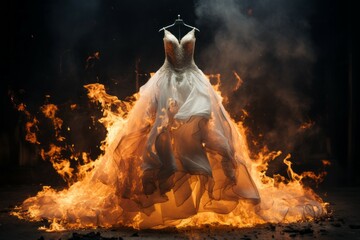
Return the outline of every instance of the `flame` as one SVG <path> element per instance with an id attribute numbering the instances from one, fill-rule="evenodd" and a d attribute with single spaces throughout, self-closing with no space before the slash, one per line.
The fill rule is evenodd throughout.
<path id="1" fill-rule="evenodd" d="M 28 110 L 26 109 L 26 105 L 23 103 L 21 103 L 17 105 L 14 103 L 15 106 L 17 110 L 24 113 L 27 119 L 27 121 L 25 124 L 26 135 L 25 136 L 25 140 L 31 143 L 35 144 L 39 144 L 41 143 L 37 140 L 36 133 L 39 130 L 37 126 L 38 122 L 37 118 L 32 116 Z"/>
<path id="2" fill-rule="evenodd" d="M 51 223 L 51 228 L 46 228 L 48 227 L 44 226 L 39 227 L 39 230 L 43 230 L 47 232 L 53 232 L 66 231 L 67 229 L 61 224 L 61 220 L 59 220 L 55 218 L 54 218 Z"/>
<path id="3" fill-rule="evenodd" d="M 242 85 L 243 84 L 243 80 L 240 78 L 239 74 L 235 71 L 233 71 L 233 73 L 237 81 L 235 87 L 234 86 L 233 91 L 237 91 Z"/>
<path id="4" fill-rule="evenodd" d="M 94 66 L 94 61 L 99 60 L 100 58 L 100 53 L 101 52 L 97 51 L 95 52 L 91 55 L 87 57 L 86 62 L 85 70 L 86 69 L 93 68 Z"/>
<path id="5" fill-rule="evenodd" d="M 31 143 L 34 143 L 39 144 L 38 139 L 37 141 L 36 133 L 31 130 L 34 128 L 37 130 L 39 129 L 37 128 L 38 120 L 35 118 L 33 118 L 32 121 L 27 122 L 25 126 L 26 126 L 26 134 L 25 139 Z"/>
<path id="6" fill-rule="evenodd" d="M 74 169 L 70 167 L 70 161 L 67 159 L 62 157 L 62 154 L 63 148 L 55 145 L 54 144 L 50 144 L 50 150 L 46 152 L 44 151 L 46 150 L 42 149 L 41 150 L 40 154 L 43 160 L 49 159 L 57 173 L 66 181 L 70 181 L 73 176 L 73 173 Z"/>
<path id="7" fill-rule="evenodd" d="M 227 96 L 222 96 L 220 88 L 221 82 L 221 74 L 206 74 L 206 76 L 212 84 L 212 85 L 214 89 L 221 97 L 223 103 L 225 104 L 229 103 L 227 102 L 229 101 Z"/>
<path id="8" fill-rule="evenodd" d="M 299 128 L 299 130 L 304 130 L 312 128 L 315 124 L 315 122 L 311 121 L 307 121 L 309 122 L 302 123 Z"/>
<path id="9" fill-rule="evenodd" d="M 71 110 L 74 110 L 78 107 L 77 104 L 71 104 L 70 107 Z"/>
<path id="10" fill-rule="evenodd" d="M 62 119 L 56 116 L 59 109 L 56 105 L 50 103 L 43 105 L 40 109 L 46 118 L 50 119 L 55 131 L 55 143 L 49 143 L 49 146 L 45 147 L 37 138 L 37 132 L 39 132 L 39 122 L 37 118 L 30 113 L 24 103 L 16 104 L 14 102 L 14 97 L 10 96 L 17 110 L 25 114 L 27 121 L 25 124 L 26 135 L 25 140 L 40 146 L 39 152 L 42 159 L 46 161 L 50 161 L 58 174 L 70 185 L 77 180 L 82 179 L 85 175 L 85 173 L 91 170 L 94 166 L 94 162 L 89 157 L 87 153 L 78 153 L 74 152 L 74 145 L 61 143 L 66 139 L 61 132 L 63 123 Z M 82 164 L 80 162 L 76 168 L 72 167 L 71 160 L 78 161 L 81 154 Z M 77 108 L 77 104 L 71 104 L 70 107 L 72 111 Z M 64 152 L 69 152 L 71 153 L 69 157 L 64 157 Z M 71 132 L 70 127 L 67 127 L 66 131 Z M 47 95 L 45 96 L 48 98 L 51 96 Z"/>
<path id="11" fill-rule="evenodd" d="M 40 228 L 47 231 L 59 231 L 80 228 L 110 227 L 116 225 L 127 226 L 140 229 L 144 216 L 138 212 L 127 217 L 128 221 L 119 218 L 125 213 L 118 204 L 109 204 L 109 199 L 116 203 L 116 195 L 112 187 L 98 182 L 90 184 L 90 179 L 94 176 L 92 171 L 98 164 L 102 164 L 107 152 L 113 150 L 110 143 L 115 141 L 119 131 L 125 127 L 128 113 L 134 105 L 138 98 L 138 93 L 124 101 L 120 100 L 115 96 L 109 95 L 102 84 L 95 83 L 83 86 L 88 90 L 88 97 L 93 102 L 98 102 L 102 109 L 103 116 L 99 120 L 107 129 L 106 139 L 102 143 L 101 147 L 105 152 L 94 161 L 90 159 L 88 153 L 73 153 L 71 158 L 75 159 L 82 158 L 84 162 L 72 168 L 69 159 L 62 157 L 62 151 L 72 149 L 71 145 L 59 146 L 51 143 L 48 151 L 42 150 L 41 155 L 43 159 L 49 159 L 58 173 L 69 183 L 69 188 L 58 192 L 50 187 L 45 187 L 36 196 L 26 199 L 21 207 L 14 209 L 12 214 L 18 217 L 33 220 L 41 220 L 41 216 L 57 216 L 49 219 L 50 226 Z M 280 175 L 268 176 L 267 171 L 269 164 L 276 158 L 281 156 L 281 151 L 271 151 L 265 147 L 257 154 L 251 153 L 245 138 L 244 143 L 241 150 L 250 156 L 254 156 L 254 160 L 249 169 L 250 174 L 259 190 L 263 202 L 256 205 L 247 201 L 240 201 L 235 209 L 228 214 L 219 214 L 211 212 L 201 212 L 186 219 L 159 224 L 158 228 L 172 226 L 179 228 L 191 226 L 200 227 L 206 225 L 218 226 L 222 225 L 238 227 L 249 227 L 268 222 L 276 223 L 281 222 L 292 222 L 315 219 L 326 214 L 326 203 L 311 189 L 304 186 L 302 180 L 308 177 L 319 183 L 326 175 L 325 171 L 317 175 L 311 172 L 306 172 L 299 174 L 293 171 L 290 159 L 291 155 L 287 155 L 283 161 L 287 168 L 288 178 Z M 48 104 L 41 108 L 45 116 L 52 120 L 54 128 L 57 132 L 57 141 L 66 139 L 61 137 L 60 131 L 63 123 L 56 115 L 58 108 L 52 104 Z M 55 209 L 46 209 L 40 204 L 42 199 L 53 199 L 59 207 Z M 236 124 L 238 132 L 244 139 L 247 131 L 242 122 L 234 122 Z M 207 76 L 216 80 L 214 88 L 220 95 L 220 74 Z M 234 76 L 238 79 L 235 89 L 241 87 L 242 81 L 235 71 Z M 323 165 L 330 165 L 329 161 L 323 159 Z M 140 173 L 140 166 L 131 166 L 136 167 Z M 156 203 L 155 208 L 160 208 Z M 132 187 L 136 188 L 135 182 Z"/>
<path id="12" fill-rule="evenodd" d="M 41 109 L 46 118 L 47 117 L 52 120 L 52 123 L 54 127 L 55 133 L 55 135 L 58 141 L 62 141 L 66 139 L 60 134 L 61 127 L 62 129 L 63 120 L 57 117 L 56 116 L 56 112 L 58 111 L 58 107 L 56 105 L 52 104 L 47 104 L 41 107 Z"/>
<path id="13" fill-rule="evenodd" d="M 282 161 L 287 165 L 287 172 L 291 180 L 294 181 L 300 182 L 305 178 L 309 178 L 313 179 L 316 183 L 322 182 L 327 173 L 326 172 L 322 172 L 317 175 L 313 172 L 309 171 L 306 171 L 304 172 L 300 175 L 294 172 L 292 168 L 291 169 L 292 162 L 289 160 L 291 156 L 289 153 L 286 158 Z M 326 165 L 327 164 L 326 159 L 325 161 L 326 163 L 323 165 Z M 324 163 L 324 159 L 323 162 Z"/>
<path id="14" fill-rule="evenodd" d="M 332 163 L 328 160 L 322 160 L 322 164 L 325 166 L 330 166 L 331 164 Z"/>

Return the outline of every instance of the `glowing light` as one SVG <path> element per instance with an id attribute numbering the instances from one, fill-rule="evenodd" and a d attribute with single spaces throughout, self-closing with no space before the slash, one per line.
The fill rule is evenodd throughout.
<path id="1" fill-rule="evenodd" d="M 106 139 L 102 143 L 101 149 L 106 151 L 95 160 L 90 159 L 88 153 L 73 153 L 70 158 L 77 159 L 84 159 L 82 164 L 72 167 L 69 160 L 62 156 L 63 148 L 52 143 L 47 151 L 42 148 L 41 155 L 43 159 L 49 159 L 58 173 L 69 183 L 69 188 L 61 191 L 57 191 L 49 187 L 45 187 L 36 196 L 29 198 L 18 208 L 14 209 L 12 215 L 30 220 L 39 220 L 43 217 L 49 219 L 50 227 L 42 227 L 41 230 L 52 231 L 62 231 L 67 229 L 105 227 L 110 227 L 116 225 L 128 226 L 141 229 L 145 216 L 139 212 L 125 213 L 119 204 L 115 204 L 119 197 L 113 187 L 104 183 L 107 179 L 100 181 L 91 181 L 97 177 L 96 165 L 112 162 L 104 161 L 114 149 L 113 144 L 118 136 L 119 131 L 126 126 L 128 113 L 132 108 L 138 97 L 137 93 L 127 101 L 122 101 L 106 92 L 104 86 L 96 83 L 84 86 L 88 91 L 88 96 L 91 101 L 100 103 L 102 109 L 103 117 L 99 120 L 107 129 Z M 270 162 L 281 155 L 281 151 L 271 151 L 266 148 L 256 154 L 250 152 L 246 139 L 246 129 L 241 122 L 233 121 L 242 142 L 238 150 L 242 152 L 244 157 L 255 156 L 248 169 L 260 193 L 262 200 L 257 206 L 247 201 L 239 201 L 238 205 L 228 214 L 217 214 L 213 212 L 201 212 L 189 218 L 181 219 L 177 221 L 159 222 L 156 228 L 171 226 L 179 228 L 191 226 L 200 227 L 204 225 L 224 225 L 238 227 L 249 227 L 267 222 L 294 222 L 302 220 L 311 220 L 326 214 L 326 205 L 313 190 L 303 185 L 302 180 L 309 177 L 319 183 L 327 173 L 323 172 L 317 175 L 311 172 L 306 172 L 299 174 L 293 171 L 289 154 L 283 161 L 287 166 L 288 179 L 280 175 L 269 176 L 265 175 Z M 65 140 L 60 133 L 63 121 L 55 115 L 58 109 L 54 104 L 48 104 L 41 108 L 45 116 L 51 119 L 59 141 Z M 221 96 L 220 88 L 220 74 L 207 76 L 216 80 L 214 88 Z M 41 201 L 52 201 L 56 202 L 57 209 L 48 207 Z M 235 71 L 234 76 L 238 79 L 235 89 L 241 87 L 242 81 Z M 140 166 L 134 166 L 139 176 L 142 175 Z M 74 144 L 65 146 L 67 150 L 73 150 Z M 327 160 L 323 160 L 324 166 L 331 163 Z M 119 181 L 125 181 L 122 176 L 119 172 Z M 160 209 L 160 204 L 155 204 L 154 209 Z M 19 109 L 25 110 L 25 105 L 20 105 Z M 171 192 L 166 196 L 171 200 Z M 114 167 L 111 165 L 102 167 L 107 168 Z M 35 125 L 28 124 L 30 129 Z M 136 188 L 135 182 L 131 187 Z"/>

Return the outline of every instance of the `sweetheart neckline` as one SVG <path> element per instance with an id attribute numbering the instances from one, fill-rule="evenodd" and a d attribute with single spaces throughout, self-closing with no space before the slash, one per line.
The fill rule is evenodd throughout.
<path id="1" fill-rule="evenodd" d="M 177 40 L 176 42 L 180 45 L 181 45 L 182 41 L 185 37 L 191 33 L 192 33 L 196 30 L 194 28 L 191 30 L 183 36 L 180 40 L 169 31 L 165 29 L 164 28 L 164 32 L 169 34 Z"/>

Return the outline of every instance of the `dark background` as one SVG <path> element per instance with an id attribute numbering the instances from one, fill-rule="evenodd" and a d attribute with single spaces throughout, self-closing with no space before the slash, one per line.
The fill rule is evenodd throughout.
<path id="1" fill-rule="evenodd" d="M 228 92 L 230 102 L 225 105 L 235 119 L 243 119 L 242 108 L 246 109 L 250 116 L 243 121 L 249 129 L 249 145 L 255 152 L 266 144 L 271 149 L 292 153 L 296 166 L 301 170 L 321 170 L 321 160 L 329 160 L 333 163 L 327 170 L 329 174 L 324 183 L 342 185 L 360 185 L 359 168 L 359 126 L 357 66 L 358 60 L 358 47 L 354 32 L 354 10 L 349 1 L 332 0 L 326 1 L 294 1 L 298 5 L 284 7 L 284 15 L 274 12 L 274 16 L 286 16 L 289 23 L 284 35 L 290 34 L 293 27 L 295 38 L 301 36 L 312 55 L 305 61 L 300 55 L 284 63 L 274 50 L 265 51 L 255 60 L 265 67 L 258 70 L 247 67 L 248 61 L 231 61 L 227 70 L 223 59 L 235 57 L 225 54 L 219 44 L 221 33 L 231 35 L 231 30 L 223 28 L 234 19 L 217 22 L 220 17 L 209 20 L 205 1 L 126 1 L 67 0 L 61 1 L 6 1 L 2 13 L 2 43 L 1 100 L 1 184 L 33 182 L 49 182 L 56 174 L 50 170 L 48 164 L 39 159 L 36 148 L 24 141 L 24 125 L 26 121 L 24 114 L 17 111 L 13 106 L 22 102 L 26 104 L 29 111 L 40 118 L 39 107 L 46 102 L 54 103 L 65 109 L 61 114 L 66 124 L 79 127 L 68 139 L 81 143 L 78 150 L 92 151 L 95 156 L 99 151 L 94 150 L 104 135 L 104 129 L 95 124 L 92 131 L 86 127 L 90 124 L 89 116 L 100 116 L 98 106 L 86 104 L 86 93 L 82 86 L 87 83 L 100 82 L 106 85 L 108 92 L 124 99 L 136 92 L 136 77 L 142 83 L 163 64 L 164 58 L 162 38 L 164 34 L 157 31 L 162 27 L 171 24 L 179 13 L 186 23 L 198 27 L 195 60 L 200 69 L 209 74 L 222 73 L 224 93 L 232 83 L 232 71 L 236 70 L 245 82 L 238 92 Z M 271 12 L 266 12 L 266 2 L 276 10 L 284 1 L 244 1 L 231 1 L 250 23 L 254 18 L 260 25 L 271 19 Z M 283 104 L 283 97 L 274 97 L 272 88 L 266 87 L 270 81 L 275 85 L 284 87 L 284 96 L 292 91 L 293 104 Z M 312 130 L 294 134 L 284 133 L 286 128 L 295 129 L 306 121 L 313 124 Z M 67 115 L 66 108 L 70 103 L 79 103 L 80 109 L 76 117 Z M 258 34 L 253 38 L 262 43 L 272 34 L 254 29 Z M 43 132 L 40 138 L 43 144 L 52 139 Z M 284 78 L 281 66 L 287 67 L 285 80 L 277 80 Z M 285 85 L 289 75 L 293 79 L 291 86 Z M 280 116 L 289 124 L 285 125 L 278 124 Z M 245 36 L 238 37 L 240 45 Z M 99 58 L 94 58 L 95 52 L 99 52 Z M 298 25 L 301 32 L 296 34 Z M 260 70 L 263 74 L 253 74 Z M 226 53 L 238 52 L 230 50 Z M 287 117 L 295 119 L 287 121 Z M 275 33 L 280 36 L 281 31 Z M 214 46 L 219 47 L 216 52 Z"/>

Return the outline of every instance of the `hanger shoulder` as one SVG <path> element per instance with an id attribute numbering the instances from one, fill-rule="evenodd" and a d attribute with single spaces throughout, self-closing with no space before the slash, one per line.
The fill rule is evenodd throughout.
<path id="1" fill-rule="evenodd" d="M 198 28 L 188 25 L 184 23 L 184 26 L 195 29 L 196 30 L 200 32 L 200 30 Z"/>
<path id="2" fill-rule="evenodd" d="M 175 25 L 175 23 L 172 24 L 167 26 L 166 26 L 160 29 L 159 32 L 171 27 Z"/>

